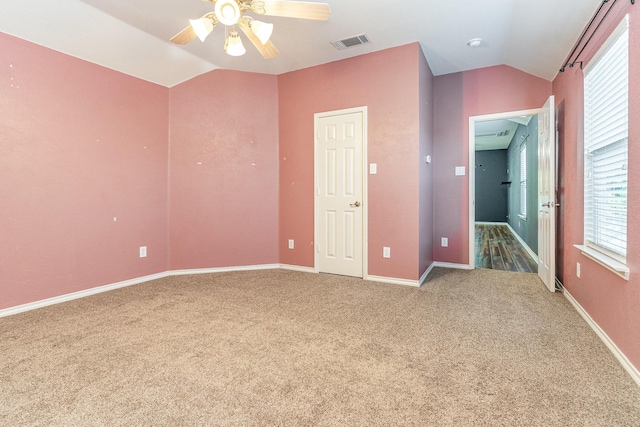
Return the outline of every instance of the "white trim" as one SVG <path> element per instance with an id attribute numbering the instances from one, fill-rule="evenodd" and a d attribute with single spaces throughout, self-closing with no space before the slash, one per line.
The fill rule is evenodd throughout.
<path id="1" fill-rule="evenodd" d="M 514 236 L 534 260 L 537 264 L 539 261 L 538 257 L 528 245 L 521 237 L 512 227 L 508 222 L 506 224 Z"/>
<path id="2" fill-rule="evenodd" d="M 574 245 L 574 247 L 581 251 L 582 254 L 619 276 L 628 281 L 629 280 L 630 270 L 628 266 L 608 256 L 603 253 L 585 245 Z"/>
<path id="3" fill-rule="evenodd" d="M 565 297 L 573 306 L 591 328 L 598 336 L 612 353 L 623 367 L 629 374 L 639 387 L 640 385 L 640 372 L 628 359 L 624 354 L 600 327 L 565 288 L 563 293 Z"/>
<path id="4" fill-rule="evenodd" d="M 363 138 L 362 149 L 362 210 L 363 214 L 362 221 L 362 278 L 366 277 L 368 273 L 368 175 L 369 171 L 368 164 L 368 107 L 365 106 L 351 108 L 317 113 L 314 114 L 314 202 L 314 272 L 319 274 L 319 252 L 318 248 L 319 234 L 319 220 L 318 167 L 317 151 L 318 131 L 318 120 L 323 117 L 356 113 L 362 113 L 362 134 Z"/>
<path id="5" fill-rule="evenodd" d="M 365 280 L 377 282 L 381 282 L 393 284 L 400 285 L 415 287 L 420 287 L 421 283 L 419 281 L 403 279 L 396 278 L 392 278 L 380 276 L 368 275 Z"/>
<path id="6" fill-rule="evenodd" d="M 81 298 L 113 290 L 167 277 L 169 272 L 164 272 L 155 274 L 144 276 L 115 283 L 96 287 L 49 298 L 20 305 L 0 310 L 0 318 L 40 308 Z"/>
<path id="7" fill-rule="evenodd" d="M 266 270 L 281 269 L 301 272 L 319 274 L 313 267 L 309 267 L 281 264 L 265 264 L 261 265 L 237 266 L 194 269 L 170 270 L 163 272 L 149 275 L 79 291 L 50 298 L 3 309 L 0 309 L 0 318 L 77 299 L 113 290 L 167 277 L 176 276 L 205 274 L 229 272 Z M 364 280 L 389 283 L 415 287 L 419 287 L 426 279 L 426 277 L 437 263 L 433 263 L 427 270 L 419 281 L 415 281 L 403 279 L 377 276 L 366 276 Z"/>
<path id="8" fill-rule="evenodd" d="M 428 276 L 434 268 L 435 266 L 433 262 L 431 264 L 423 274 L 420 279 L 419 282 L 419 286 L 422 286 L 426 280 Z"/>
<path id="9" fill-rule="evenodd" d="M 302 272 L 309 273 L 318 273 L 315 269 L 314 267 L 308 267 L 292 265 L 285 264 L 281 264 L 279 268 L 286 270 Z"/>
<path id="10" fill-rule="evenodd" d="M 485 225 L 506 225 L 510 231 L 519 242 L 533 259 L 538 264 L 538 257 L 528 245 L 521 237 L 512 227 L 508 222 L 487 222 L 479 221 L 474 224 Z M 475 257 L 475 250 L 474 255 Z"/>
<path id="11" fill-rule="evenodd" d="M 227 272 L 242 271 L 264 270 L 281 268 L 281 264 L 267 264 L 263 265 L 241 266 L 199 269 L 177 270 L 171 270 L 114 283 L 95 287 L 28 303 L 3 309 L 0 309 L 0 318 L 40 308 L 90 296 L 101 293 L 106 292 L 163 278 L 173 276 Z"/>
<path id="12" fill-rule="evenodd" d="M 535 109 L 507 112 L 476 116 L 469 116 L 469 133 L 468 137 L 469 161 L 469 202 L 468 206 L 469 218 L 469 260 L 468 269 L 475 269 L 475 264 L 474 260 L 475 256 L 475 166 L 475 122 L 485 121 L 507 119 L 519 116 L 526 116 L 539 115 L 541 108 Z"/>
<path id="13" fill-rule="evenodd" d="M 194 269 L 172 270 L 165 272 L 167 276 L 176 276 L 187 275 L 206 274 L 226 272 L 248 271 L 263 270 L 276 269 L 280 268 L 280 264 L 265 264 L 263 265 L 235 266 Z"/>
<path id="14" fill-rule="evenodd" d="M 467 264 L 448 263 L 446 262 L 433 262 L 432 267 L 438 267 L 455 269 L 466 270 L 472 270 L 476 268 Z"/>

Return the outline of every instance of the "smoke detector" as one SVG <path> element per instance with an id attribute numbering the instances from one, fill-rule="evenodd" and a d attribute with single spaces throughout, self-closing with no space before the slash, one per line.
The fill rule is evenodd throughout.
<path id="1" fill-rule="evenodd" d="M 467 42 L 467 45 L 472 48 L 476 48 L 480 46 L 483 42 L 484 41 L 480 38 L 473 38 Z"/>

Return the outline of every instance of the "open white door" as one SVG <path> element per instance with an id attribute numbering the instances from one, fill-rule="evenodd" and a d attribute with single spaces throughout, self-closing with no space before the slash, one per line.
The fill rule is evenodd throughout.
<path id="1" fill-rule="evenodd" d="M 549 290 L 555 293 L 555 240 L 556 226 L 555 222 L 556 214 L 555 190 L 556 186 L 555 179 L 555 116 L 554 96 L 551 96 L 539 112 L 538 132 L 539 136 L 538 141 L 538 275 Z"/>
<path id="2" fill-rule="evenodd" d="M 363 169 L 366 109 L 353 109 L 334 112 L 316 114 L 315 120 L 316 136 L 316 238 L 317 249 L 316 258 L 316 265 L 319 272 L 359 277 L 363 277 L 364 232 L 363 227 L 364 196 Z"/>

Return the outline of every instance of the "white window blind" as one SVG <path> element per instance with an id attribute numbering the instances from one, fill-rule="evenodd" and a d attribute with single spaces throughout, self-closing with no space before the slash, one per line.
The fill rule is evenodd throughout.
<path id="1" fill-rule="evenodd" d="M 527 214 L 527 184 L 526 186 L 527 177 L 526 162 L 527 164 L 526 155 L 526 145 L 523 144 L 521 148 L 520 155 L 520 215 L 525 218 Z"/>
<path id="2" fill-rule="evenodd" d="M 627 197 L 628 135 L 628 22 L 626 18 L 594 58 L 585 73 L 584 86 L 584 138 L 585 156 L 584 199 L 584 234 L 585 244 L 623 261 L 626 257 L 627 241 Z"/>

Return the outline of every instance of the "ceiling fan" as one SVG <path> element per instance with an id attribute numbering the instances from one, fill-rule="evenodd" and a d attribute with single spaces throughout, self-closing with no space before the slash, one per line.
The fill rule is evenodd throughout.
<path id="1" fill-rule="evenodd" d="M 225 25 L 225 29 L 232 28 L 225 35 L 225 43 L 224 50 L 231 56 L 242 56 L 246 51 L 235 27 L 236 23 L 265 59 L 275 58 L 280 52 L 269 39 L 273 30 L 273 24 L 259 21 L 243 13 L 250 12 L 261 15 L 318 20 L 329 20 L 330 10 L 328 3 L 320 3 L 300 1 L 272 0 L 204 0 L 214 4 L 214 12 L 210 12 L 198 19 L 190 20 L 190 25 L 170 39 L 175 44 L 187 44 L 197 37 L 203 42 L 218 23 Z"/>

